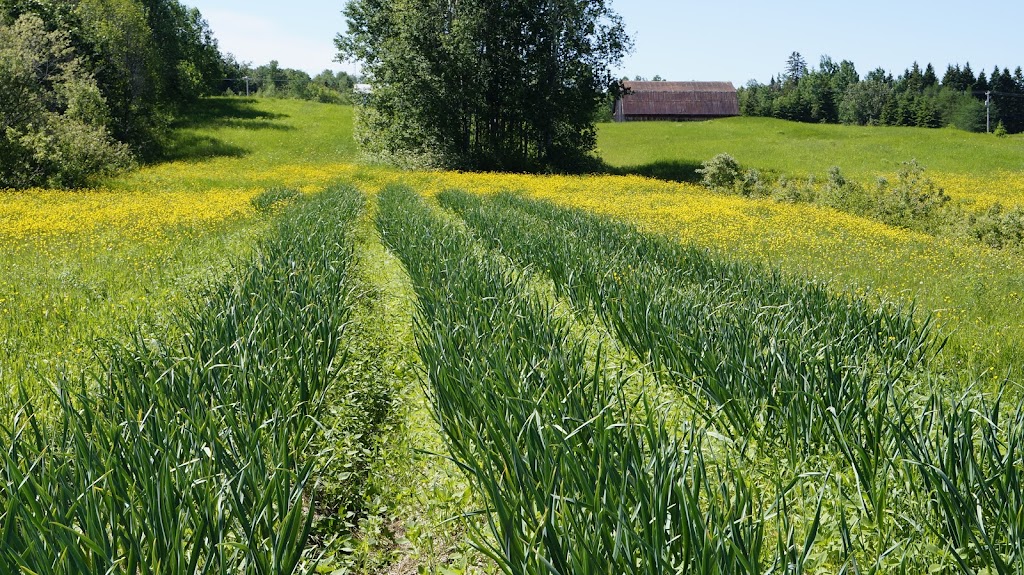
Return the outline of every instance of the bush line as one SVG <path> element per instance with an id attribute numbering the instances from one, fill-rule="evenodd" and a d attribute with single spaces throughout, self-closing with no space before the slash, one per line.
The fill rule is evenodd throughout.
<path id="1" fill-rule="evenodd" d="M 925 169 L 914 160 L 902 163 L 893 182 L 880 177 L 870 186 L 847 179 L 836 165 L 832 167 L 823 183 L 816 182 L 814 177 L 801 181 L 781 176 L 774 178 L 766 176 L 756 169 L 743 170 L 738 162 L 728 154 L 719 154 L 703 163 L 696 172 L 701 175 L 701 185 L 719 193 L 731 193 L 753 198 L 768 197 L 781 202 L 814 204 L 877 220 L 887 225 L 932 234 L 978 241 L 992 248 L 1020 250 L 1024 244 L 1024 207 L 1016 205 L 1007 207 L 998 202 L 983 210 L 972 210 L 960 202 L 954 202 L 946 192 L 925 175 Z"/>

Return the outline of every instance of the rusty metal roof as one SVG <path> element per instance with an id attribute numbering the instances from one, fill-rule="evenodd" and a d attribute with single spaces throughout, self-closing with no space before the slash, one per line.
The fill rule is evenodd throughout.
<path id="1" fill-rule="evenodd" d="M 651 82 L 627 81 L 623 83 L 629 91 L 622 99 L 622 113 L 626 115 L 663 116 L 739 116 L 738 96 L 732 82 Z"/>

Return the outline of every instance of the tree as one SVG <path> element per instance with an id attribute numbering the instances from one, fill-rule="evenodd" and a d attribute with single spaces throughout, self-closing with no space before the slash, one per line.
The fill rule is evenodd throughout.
<path id="1" fill-rule="evenodd" d="M 853 62 L 848 60 L 843 60 L 839 65 L 837 70 L 832 76 L 832 85 L 837 98 L 841 98 L 849 88 L 860 81 L 859 75 Z"/>
<path id="2" fill-rule="evenodd" d="M 793 51 L 787 60 L 784 77 L 786 83 L 798 83 L 803 76 L 806 75 L 808 70 L 806 61 L 799 52 Z"/>
<path id="3" fill-rule="evenodd" d="M 985 72 L 982 70 L 978 75 L 973 87 L 973 91 L 976 92 L 976 96 L 983 100 L 986 98 L 984 92 L 989 91 L 989 83 Z"/>
<path id="4" fill-rule="evenodd" d="M 752 80 L 738 90 L 738 95 L 741 113 L 746 116 L 771 116 L 773 111 L 774 89 L 769 85 L 761 85 L 756 80 Z"/>
<path id="5" fill-rule="evenodd" d="M 934 98 L 930 97 L 922 97 L 917 100 L 917 108 L 915 114 L 916 125 L 919 127 L 937 128 L 942 126 L 942 119 L 938 105 Z"/>
<path id="6" fill-rule="evenodd" d="M 813 71 L 807 74 L 799 85 L 798 91 L 802 93 L 804 98 L 808 103 L 810 109 L 805 121 L 815 122 L 834 123 L 838 121 L 838 108 L 832 82 L 832 75 L 823 71 Z M 837 72 L 839 68 L 832 68 L 833 73 Z"/>
<path id="7" fill-rule="evenodd" d="M 170 115 L 163 107 L 159 76 L 160 60 L 144 6 L 133 0 L 78 0 L 77 11 L 82 23 L 82 33 L 96 55 L 94 62 L 97 80 L 111 109 L 111 129 L 117 139 L 127 143 L 144 157 L 152 157 L 159 153 L 161 138 L 169 125 Z"/>
<path id="8" fill-rule="evenodd" d="M 1024 131 L 1024 118 L 1021 113 L 1020 101 L 1024 97 L 1024 93 L 1020 92 L 1018 85 L 1008 68 L 1004 68 L 1001 73 L 998 67 L 991 72 L 990 87 L 992 91 L 992 99 L 998 114 L 995 118 L 1003 124 L 1005 130 L 1009 133 L 1018 133 Z"/>
<path id="9" fill-rule="evenodd" d="M 972 89 L 977 82 L 977 78 L 974 74 L 970 66 L 969 62 L 967 62 L 962 70 L 960 83 L 963 86 L 962 90 L 968 91 Z"/>
<path id="10" fill-rule="evenodd" d="M 962 92 L 968 92 L 972 90 L 977 80 L 974 75 L 969 63 L 962 69 L 957 65 L 949 65 L 942 79 L 941 84 L 941 88 Z"/>
<path id="11" fill-rule="evenodd" d="M 21 174 L 19 186 L 43 182 L 63 186 L 81 185 L 87 172 L 102 172 L 128 164 L 128 150 L 110 139 L 129 145 L 132 155 L 151 158 L 159 157 L 171 121 L 190 101 L 217 88 L 224 75 L 222 60 L 210 29 L 197 10 L 184 7 L 178 0 L 0 0 L 0 26 L 5 26 L 6 42 L 3 73 L 9 75 L 3 80 L 32 95 L 8 109 L 26 109 L 43 100 L 45 110 L 34 112 L 33 130 L 15 128 L 1 135 L 8 145 L 0 162 L 0 172 Z M 34 58 L 47 62 L 44 73 L 24 77 L 17 69 Z M 39 37 L 30 43 L 23 35 L 31 28 Z M 17 160 L 31 148 L 33 161 Z M 46 51 L 59 49 L 60 56 Z"/>
<path id="12" fill-rule="evenodd" d="M 850 86 L 844 95 L 839 106 L 839 119 L 843 124 L 872 125 L 881 123 L 883 113 L 887 104 L 892 98 L 892 80 L 883 69 L 876 69 L 868 74 L 864 80 Z"/>
<path id="13" fill-rule="evenodd" d="M 1017 131 L 1020 132 L 1024 131 L 1024 71 L 1019 65 L 1014 71 L 1012 88 L 1015 95 L 1011 100 L 1012 109 L 1016 120 Z"/>
<path id="14" fill-rule="evenodd" d="M 8 27 L 0 22 L 0 188 L 16 188 L 41 185 L 71 187 L 83 185 L 91 174 L 111 171 L 131 165 L 132 158 L 126 146 L 113 141 L 104 125 L 108 115 L 108 109 L 94 78 L 85 70 L 83 62 L 74 52 L 69 36 L 61 31 L 48 31 L 40 18 L 34 14 L 24 14 Z"/>
<path id="15" fill-rule="evenodd" d="M 176 0 L 141 0 L 157 56 L 155 66 L 159 84 L 156 88 L 162 99 L 176 106 L 194 101 L 198 97 L 212 93 L 223 75 L 220 52 L 209 26 L 197 9 L 184 6 Z"/>
<path id="16" fill-rule="evenodd" d="M 308 92 L 311 99 L 326 103 L 351 103 L 351 98 L 356 79 L 343 71 L 335 73 L 330 70 L 325 70 L 311 80 Z"/>
<path id="17" fill-rule="evenodd" d="M 985 131 L 985 109 L 984 104 L 968 92 L 952 89 L 941 89 L 936 100 L 940 115 L 942 125 L 953 126 L 965 131 L 980 132 Z"/>
<path id="18" fill-rule="evenodd" d="M 902 88 L 907 91 L 913 93 L 920 93 L 924 87 L 924 77 L 920 68 L 917 62 L 914 62 L 911 69 L 904 72 L 898 83 L 903 85 Z"/>
<path id="19" fill-rule="evenodd" d="M 942 78 L 941 83 L 942 87 L 954 90 L 961 91 L 965 89 L 961 84 L 961 71 L 958 64 L 954 66 L 955 65 L 948 65 L 947 69 Z"/>
<path id="20" fill-rule="evenodd" d="M 278 60 L 271 60 L 268 64 L 262 65 L 253 70 L 251 74 L 253 84 L 252 89 L 263 97 L 275 97 L 287 95 L 289 79 L 287 70 L 281 68 Z"/>
<path id="21" fill-rule="evenodd" d="M 359 139 L 370 152 L 393 158 L 411 158 L 420 163 L 467 168 L 533 170 L 582 168 L 596 144 L 595 115 L 609 91 L 620 86 L 609 73 L 631 46 L 620 19 L 603 0 L 510 0 L 499 4 L 483 0 L 350 0 L 344 9 L 349 29 L 335 38 L 341 60 L 360 61 L 374 93 L 360 116 Z"/>
<path id="22" fill-rule="evenodd" d="M 785 92 L 774 100 L 773 104 L 772 115 L 777 118 L 793 121 L 806 122 L 812 121 L 812 108 L 811 103 L 802 90 L 793 89 Z"/>
<path id="23" fill-rule="evenodd" d="M 923 83 L 923 87 L 927 88 L 938 85 L 938 79 L 935 72 L 934 68 L 931 63 L 928 63 L 922 77 Z"/>
<path id="24" fill-rule="evenodd" d="M 799 53 L 794 52 L 788 60 L 786 73 L 764 85 L 752 80 L 739 91 L 741 113 L 745 115 L 770 116 L 794 121 L 929 127 L 953 126 L 968 131 L 985 130 L 985 93 L 990 90 L 992 122 L 1001 121 L 1008 133 L 1024 132 L 1024 69 L 1019 67 L 1011 74 L 1010 69 L 996 67 L 989 76 L 983 71 L 976 77 L 969 64 L 947 66 L 940 85 L 934 66 L 929 62 L 923 69 L 916 61 L 897 78 L 880 68 L 872 70 L 861 80 L 853 63 L 845 60 L 838 64 L 828 56 L 822 56 L 818 69 L 807 70 Z"/>

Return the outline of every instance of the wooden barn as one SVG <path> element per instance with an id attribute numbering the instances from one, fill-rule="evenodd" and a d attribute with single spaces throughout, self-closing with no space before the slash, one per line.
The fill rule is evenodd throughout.
<path id="1" fill-rule="evenodd" d="M 616 121 L 693 121 L 736 116 L 740 115 L 737 91 L 731 82 L 675 82 L 653 81 L 624 81 L 627 93 L 616 102 L 614 117 Z"/>

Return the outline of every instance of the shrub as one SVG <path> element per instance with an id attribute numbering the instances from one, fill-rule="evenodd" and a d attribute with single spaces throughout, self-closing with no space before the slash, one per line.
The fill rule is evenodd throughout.
<path id="1" fill-rule="evenodd" d="M 24 161 L 23 167 L 30 168 L 14 178 L 15 182 L 20 181 L 24 185 L 42 185 L 59 188 L 75 188 L 84 187 L 92 176 L 108 175 L 133 166 L 134 160 L 126 145 L 112 140 L 104 128 L 90 125 L 54 114 L 47 116 L 42 128 L 29 131 L 18 138 L 21 150 L 29 155 Z"/>
<path id="2" fill-rule="evenodd" d="M 893 186 L 886 180 L 880 179 L 876 190 L 877 198 L 875 217 L 890 225 L 907 228 L 919 229 L 933 234 L 943 223 L 943 208 L 950 202 L 950 197 L 928 177 L 924 176 L 924 169 L 914 160 L 903 163 L 898 173 L 896 182 Z"/>
<path id="3" fill-rule="evenodd" d="M 1002 121 L 999 121 L 995 130 L 993 134 L 997 137 L 1007 137 L 1008 133 Z"/>
<path id="4" fill-rule="evenodd" d="M 742 175 L 741 168 L 738 162 L 730 154 L 722 153 L 703 163 L 701 168 L 696 170 L 702 177 L 701 184 L 714 190 L 733 190 Z"/>
<path id="5" fill-rule="evenodd" d="M 998 202 L 990 207 L 985 213 L 978 215 L 972 215 L 969 220 L 969 231 L 972 236 L 989 246 L 995 248 L 999 248 L 1019 246 L 1024 242 L 1024 210 L 1019 206 L 1015 206 L 1011 209 L 1006 209 Z"/>
<path id="6" fill-rule="evenodd" d="M 759 197 L 767 195 L 768 190 L 766 181 L 764 181 L 759 170 L 753 169 L 748 169 L 742 176 L 736 184 L 737 189 L 740 194 L 747 197 Z"/>
<path id="7" fill-rule="evenodd" d="M 352 99 L 350 93 L 344 93 L 338 90 L 319 84 L 310 84 L 308 91 L 308 98 L 321 103 L 336 104 L 352 104 Z"/>
<path id="8" fill-rule="evenodd" d="M 873 211 L 874 201 L 862 185 L 854 181 L 846 179 L 838 166 L 834 166 L 829 169 L 827 180 L 818 195 L 818 201 L 823 205 L 858 215 L 868 215 Z"/>
<path id="9" fill-rule="evenodd" d="M 25 15 L 9 26 L 0 25 L 0 124 L 0 188 L 20 188 L 32 186 L 77 187 L 85 185 L 90 176 L 106 174 L 133 166 L 133 159 L 127 146 L 113 140 L 105 126 L 108 116 L 108 107 L 93 77 L 87 73 L 81 59 L 75 56 L 69 35 L 63 32 L 48 32 L 41 19 L 33 15 Z"/>
<path id="10" fill-rule="evenodd" d="M 817 194 L 815 190 L 813 175 L 804 184 L 784 177 L 779 178 L 778 183 L 773 191 L 772 196 L 776 201 L 790 203 L 811 203 L 815 201 Z"/>

